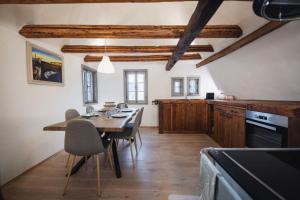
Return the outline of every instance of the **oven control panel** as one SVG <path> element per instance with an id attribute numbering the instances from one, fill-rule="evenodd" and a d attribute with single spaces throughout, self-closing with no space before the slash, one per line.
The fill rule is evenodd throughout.
<path id="1" fill-rule="evenodd" d="M 258 112 L 256 111 L 246 110 L 246 118 L 252 120 L 250 119 L 266 123 L 267 124 L 279 126 L 283 127 L 288 128 L 288 117 L 285 116 L 268 113 Z"/>
<path id="2" fill-rule="evenodd" d="M 257 119 L 264 120 L 268 120 L 268 117 L 263 115 L 255 115 L 256 120 Z"/>

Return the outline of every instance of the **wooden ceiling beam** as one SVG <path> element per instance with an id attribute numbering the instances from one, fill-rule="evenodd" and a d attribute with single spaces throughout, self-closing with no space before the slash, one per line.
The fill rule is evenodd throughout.
<path id="1" fill-rule="evenodd" d="M 196 8 L 192 16 L 191 17 L 187 26 L 175 49 L 166 66 L 166 70 L 171 70 L 172 68 L 176 63 L 184 54 L 188 49 L 190 45 L 197 36 L 199 36 L 199 33 L 203 32 L 207 23 L 212 17 L 219 7 L 222 4 L 223 0 L 199 0 Z"/>
<path id="2" fill-rule="evenodd" d="M 186 26 L 174 25 L 163 25 L 159 26 L 151 25 L 24 25 L 19 32 L 22 35 L 27 38 L 102 38 L 125 39 L 123 38 L 132 39 L 139 38 L 143 39 L 148 38 L 148 39 L 159 38 L 179 38 L 182 36 Z M 210 38 L 237 38 L 242 35 L 242 31 L 240 27 L 236 25 L 209 25 L 204 27 L 202 31 L 197 32 L 193 37 Z M 215 0 L 211 0 L 214 2 Z"/>
<path id="3" fill-rule="evenodd" d="M 162 61 L 167 61 L 170 57 L 170 55 L 145 55 L 143 56 L 109 56 L 109 57 L 112 62 L 143 62 Z M 187 54 L 183 56 L 182 56 L 181 60 L 197 60 L 201 59 L 201 58 L 200 54 Z M 102 60 L 102 56 L 94 56 L 87 55 L 84 59 L 85 62 L 99 62 Z"/>
<path id="4" fill-rule="evenodd" d="M 109 53 L 169 53 L 173 52 L 176 46 L 172 45 L 158 46 L 106 46 L 82 45 L 64 45 L 61 50 L 64 53 L 105 53 L 105 51 Z M 214 52 L 212 45 L 191 45 L 187 51 L 188 52 Z"/>
<path id="5" fill-rule="evenodd" d="M 281 27 L 287 23 L 289 22 L 270 22 L 265 25 L 261 27 L 253 32 L 247 35 L 241 39 L 234 43 L 217 53 L 207 58 L 196 65 L 197 67 L 198 68 L 207 64 L 223 57 L 235 51 L 252 42 L 269 33 Z"/>
<path id="6" fill-rule="evenodd" d="M 194 1 L 198 1 L 196 0 L 1 0 L 0 3 L 1 4 L 60 4 L 79 3 L 151 3 L 170 2 L 175 2 Z M 229 1 L 253 1 L 251 0 L 226 0 Z"/>

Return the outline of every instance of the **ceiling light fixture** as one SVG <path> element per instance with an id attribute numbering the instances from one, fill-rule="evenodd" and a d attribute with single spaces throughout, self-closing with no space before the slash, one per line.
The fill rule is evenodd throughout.
<path id="1" fill-rule="evenodd" d="M 105 42 L 105 52 L 100 63 L 99 63 L 97 71 L 100 73 L 111 74 L 115 73 L 115 68 L 111 61 L 110 60 L 110 59 L 107 53 L 106 48 L 106 39 Z"/>

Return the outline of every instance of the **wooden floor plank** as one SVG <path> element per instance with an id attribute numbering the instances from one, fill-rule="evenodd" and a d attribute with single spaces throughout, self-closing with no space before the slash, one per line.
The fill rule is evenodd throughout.
<path id="1" fill-rule="evenodd" d="M 159 135 L 157 129 L 153 128 L 142 128 L 141 132 L 143 141 L 143 145 L 141 148 L 139 142 L 139 155 L 136 161 L 135 169 L 133 168 L 130 154 L 129 145 L 125 142 L 120 141 L 118 148 L 123 177 L 117 180 L 109 167 L 104 167 L 102 162 L 101 184 L 103 193 L 101 199 L 110 200 L 136 200 L 140 199 L 147 200 L 166 200 L 169 194 L 187 194 L 196 195 L 200 194 L 199 187 L 199 151 L 204 147 L 218 146 L 215 142 L 205 134 L 167 134 Z M 78 173 L 71 177 L 68 191 L 64 197 L 61 196 L 64 184 L 65 162 L 67 158 L 67 153 L 62 152 L 44 162 L 5 186 L 3 190 L 6 200 L 58 200 L 62 199 L 71 200 L 94 200 L 99 199 L 96 194 L 96 162 L 92 158 L 88 162 L 88 169 L 82 168 Z M 103 154 L 100 160 L 104 160 Z"/>

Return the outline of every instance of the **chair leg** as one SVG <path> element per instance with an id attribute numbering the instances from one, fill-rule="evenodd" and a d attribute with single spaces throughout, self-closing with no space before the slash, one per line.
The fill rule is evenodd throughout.
<path id="1" fill-rule="evenodd" d="M 110 143 L 108 147 L 106 152 L 105 153 L 105 168 L 107 165 L 109 161 L 110 163 L 111 156 L 110 158 L 112 151 L 112 141 L 110 141 Z"/>
<path id="2" fill-rule="evenodd" d="M 101 188 L 100 183 L 100 162 L 99 153 L 96 157 L 97 163 L 97 192 L 98 196 L 101 196 L 101 191 L 100 186 Z"/>
<path id="3" fill-rule="evenodd" d="M 67 177 L 65 183 L 63 194 L 63 196 L 64 196 L 67 190 L 67 189 L 69 182 L 70 177 L 73 165 L 74 165 L 75 160 L 76 156 L 74 155 L 73 154 L 73 158 L 70 165 L 67 167 L 69 167 Z"/>
<path id="4" fill-rule="evenodd" d="M 142 141 L 140 133 L 140 130 L 138 128 L 138 134 L 141 145 L 142 145 Z"/>
<path id="5" fill-rule="evenodd" d="M 67 160 L 65 168 L 66 168 L 67 170 L 68 166 L 70 159 L 71 154 L 69 154 Z"/>
<path id="6" fill-rule="evenodd" d="M 120 139 L 116 139 L 116 144 L 118 148 L 119 140 Z"/>
<path id="7" fill-rule="evenodd" d="M 88 168 L 87 163 L 88 159 L 87 158 L 89 157 L 85 156 L 84 159 L 85 157 L 85 170 L 87 171 Z"/>
<path id="8" fill-rule="evenodd" d="M 105 163 L 104 164 L 105 168 L 106 168 L 109 161 L 108 149 L 107 152 L 104 153 L 105 157 Z"/>
<path id="9" fill-rule="evenodd" d="M 137 144 L 136 135 L 134 138 L 134 143 L 136 151 L 137 156 L 138 155 L 138 151 Z"/>
<path id="10" fill-rule="evenodd" d="M 114 173 L 114 169 L 112 159 L 112 150 L 110 147 L 108 150 L 108 158 L 110 165 L 111 168 Z"/>
<path id="11" fill-rule="evenodd" d="M 132 160 L 133 164 L 134 164 L 134 158 L 133 154 L 132 143 L 131 138 L 129 138 L 130 148 Z"/>

